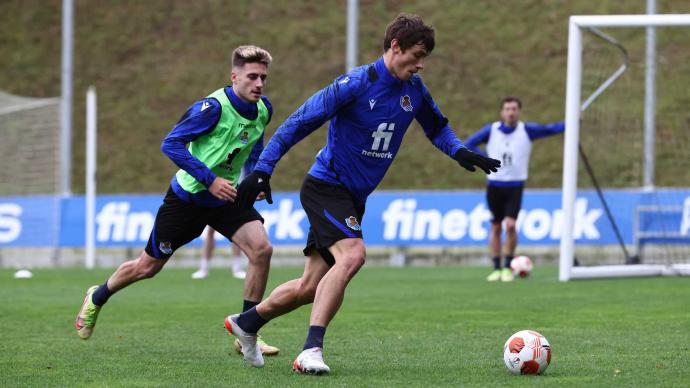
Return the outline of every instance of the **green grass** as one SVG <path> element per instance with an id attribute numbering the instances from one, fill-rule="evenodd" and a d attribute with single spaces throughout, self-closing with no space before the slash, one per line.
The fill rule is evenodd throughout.
<path id="1" fill-rule="evenodd" d="M 99 191 L 105 193 L 164 192 L 176 168 L 159 150 L 160 142 L 191 103 L 228 82 L 228 57 L 232 47 L 253 42 L 270 50 L 274 58 L 266 91 L 275 109 L 268 135 L 307 98 L 344 71 L 346 1 L 338 1 L 326 6 L 320 0 L 297 0 L 274 2 L 251 2 L 222 0 L 122 1 L 93 0 L 76 2 L 74 45 L 74 192 L 84 192 L 84 94 L 89 84 L 98 87 L 99 109 Z M 370 63 L 379 57 L 386 24 L 401 12 L 418 13 L 437 28 L 436 47 L 422 74 L 429 89 L 461 139 L 497 118 L 499 98 L 510 93 L 524 100 L 523 118 L 543 122 L 561 120 L 564 114 L 568 16 L 576 14 L 644 14 L 645 1 L 587 0 L 458 1 L 452 0 L 369 0 L 360 2 L 359 63 Z M 0 89 L 23 95 L 40 97 L 60 95 L 60 0 L 2 0 L 0 8 Z M 669 42 L 663 28 L 657 32 L 659 42 L 658 103 L 657 183 L 677 185 L 690 182 L 690 173 L 678 160 L 678 144 L 687 144 L 687 114 L 690 62 L 686 30 L 676 29 L 675 40 Z M 482 174 L 466 174 L 449 158 L 435 150 L 415 123 L 380 188 L 391 189 L 436 189 L 481 188 L 485 182 Z M 617 105 L 624 112 L 615 118 L 621 138 L 600 148 L 624 161 L 614 165 L 592 158 L 606 185 L 631 186 L 640 184 L 639 156 L 627 134 L 635 131 L 641 135 L 642 112 L 639 108 L 643 95 L 623 96 Z M 283 158 L 272 181 L 275 190 L 297 190 L 326 136 L 324 127 L 302 141 Z M 530 187 L 559 187 L 562 180 L 562 138 L 539 140 L 532 155 Z M 658 13 L 689 13 L 690 6 L 687 0 L 658 1 Z M 637 64 L 644 56 L 644 30 L 638 29 L 634 39 L 625 42 Z M 623 165 L 637 168 L 631 178 L 617 170 Z M 634 83 L 638 93 L 644 83 L 638 66 Z M 614 37 L 625 37 L 625 31 L 609 31 Z"/>
<path id="2" fill-rule="evenodd" d="M 344 305 L 327 332 L 325 356 L 334 373 L 324 377 L 301 376 L 291 373 L 291 362 L 300 349 L 306 333 L 309 311 L 306 307 L 272 322 L 263 330 L 266 340 L 282 349 L 280 356 L 267 359 L 264 369 L 252 369 L 230 350 L 230 341 L 221 324 L 224 316 L 240 308 L 242 284 L 217 268 L 207 281 L 190 281 L 190 270 L 169 269 L 114 296 L 102 312 L 94 336 L 88 341 L 81 341 L 74 332 L 73 321 L 87 286 L 103 281 L 110 271 L 60 270 L 36 270 L 32 280 L 12 280 L 12 271 L 0 270 L 0 325 L 3 334 L 0 344 L 0 381 L 3 386 L 321 386 L 514 386 L 537 385 L 560 386 L 690 386 L 688 363 L 690 342 L 690 285 L 686 279 L 674 278 L 581 281 L 564 284 L 557 282 L 554 268 L 538 268 L 533 277 L 510 284 L 487 284 L 483 279 L 487 272 L 485 268 L 444 267 L 440 268 L 365 268 L 350 285 Z M 547 337 L 553 348 L 553 361 L 544 376 L 510 376 L 502 361 L 502 344 L 515 331 L 528 328 L 538 330 Z M 277 268 L 272 271 L 269 288 L 301 273 L 297 268 Z"/>

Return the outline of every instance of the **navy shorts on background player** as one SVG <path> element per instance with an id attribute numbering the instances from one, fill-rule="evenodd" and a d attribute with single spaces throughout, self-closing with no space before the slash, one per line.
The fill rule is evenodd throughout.
<path id="1" fill-rule="evenodd" d="M 264 221 L 260 214 L 253 207 L 248 210 L 242 210 L 232 202 L 216 207 L 201 207 L 181 200 L 170 187 L 157 213 L 154 226 L 145 250 L 148 255 L 158 259 L 167 259 L 173 254 L 175 250 L 201 235 L 207 224 L 230 240 L 237 230 L 245 224 L 255 220 Z"/>
<path id="2" fill-rule="evenodd" d="M 364 204 L 358 205 L 348 190 L 341 186 L 333 185 L 319 180 L 307 174 L 300 192 L 300 201 L 309 221 L 310 225 L 306 246 L 303 252 L 308 257 L 315 248 L 329 266 L 335 265 L 335 260 L 328 248 L 338 241 L 348 238 L 362 238 L 361 222 L 364 212 Z"/>
<path id="3" fill-rule="evenodd" d="M 509 217 L 517 219 L 518 214 L 521 208 L 522 196 L 524 186 L 510 187 L 503 187 L 488 185 L 486 194 L 489 207 L 493 217 L 491 222 L 501 222 L 505 217 Z"/>

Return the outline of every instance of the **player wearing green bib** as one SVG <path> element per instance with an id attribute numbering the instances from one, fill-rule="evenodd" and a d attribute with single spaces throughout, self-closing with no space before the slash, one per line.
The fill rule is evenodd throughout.
<path id="1" fill-rule="evenodd" d="M 221 88 L 191 106 L 164 140 L 161 149 L 180 169 L 172 179 L 170 187 L 158 212 L 147 246 L 137 259 L 123 263 L 104 284 L 89 288 L 75 323 L 77 334 L 83 339 L 88 339 L 93 332 L 99 311 L 112 294 L 139 280 L 155 276 L 177 249 L 199 236 L 208 224 L 239 247 L 249 259 L 244 291 L 244 310 L 248 310 L 262 300 L 268 276 L 272 248 L 262 224 L 264 218 L 254 209 L 240 208 L 235 202 L 238 179 L 243 168 L 252 169 L 263 148 L 264 131 L 271 118 L 272 108 L 268 99 L 262 95 L 271 58 L 267 51 L 255 46 L 239 46 L 232 54 L 231 86 Z M 250 349 L 241 349 L 246 354 L 266 353 L 275 355 L 279 350 L 258 340 Z M 271 192 L 266 192 L 259 195 L 272 203 Z"/>

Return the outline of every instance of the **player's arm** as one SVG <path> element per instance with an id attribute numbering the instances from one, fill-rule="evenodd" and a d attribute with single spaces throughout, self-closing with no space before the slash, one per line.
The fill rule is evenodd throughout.
<path id="1" fill-rule="evenodd" d="M 546 124 L 541 124 L 529 122 L 530 123 L 525 123 L 525 129 L 527 133 L 529 138 L 533 141 L 540 138 L 551 136 L 563 133 L 565 130 L 565 125 L 563 121 L 554 123 Z"/>
<path id="2" fill-rule="evenodd" d="M 244 179 L 238 188 L 240 206 L 246 208 L 253 206 L 254 201 L 260 192 L 264 192 L 268 203 L 272 203 L 269 180 L 277 163 L 293 146 L 320 127 L 327 121 L 333 117 L 341 107 L 350 102 L 358 95 L 365 81 L 352 75 L 340 76 L 331 84 L 313 95 L 302 104 L 276 131 L 261 154 L 253 172 Z"/>
<path id="3" fill-rule="evenodd" d="M 233 200 L 237 193 L 229 181 L 218 177 L 203 163 L 191 154 L 187 148 L 187 144 L 197 138 L 211 132 L 220 119 L 221 109 L 220 103 L 216 99 L 208 98 L 197 102 L 190 107 L 163 141 L 161 145 L 161 151 L 179 167 L 188 173 L 199 182 L 206 186 L 213 195 L 224 200 Z"/>
<path id="4" fill-rule="evenodd" d="M 457 137 L 448 124 L 448 119 L 443 115 L 428 91 L 422 83 L 421 88 L 423 98 L 422 105 L 416 114 L 416 118 L 423 128 L 426 135 L 437 148 L 458 162 L 464 168 L 470 171 L 475 171 L 475 166 L 479 167 L 488 174 L 492 172 L 496 172 L 500 165 L 499 161 L 473 152 L 466 147 Z"/>
<path id="5" fill-rule="evenodd" d="M 352 76 L 341 76 L 331 84 L 317 92 L 304 102 L 277 130 L 266 146 L 260 157 L 255 169 L 270 176 L 279 160 L 287 153 L 289 149 L 321 126 L 336 114 L 340 108 L 354 99 L 364 81 Z"/>
<path id="6" fill-rule="evenodd" d="M 488 124 L 482 128 L 478 131 L 474 133 L 469 137 L 466 140 L 464 144 L 470 150 L 476 153 L 478 153 L 484 156 L 488 156 L 485 151 L 478 147 L 480 145 L 488 142 L 490 136 L 491 130 L 491 124 Z"/>

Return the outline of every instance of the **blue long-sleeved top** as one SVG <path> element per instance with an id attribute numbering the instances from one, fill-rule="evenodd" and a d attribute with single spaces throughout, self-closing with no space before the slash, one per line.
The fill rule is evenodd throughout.
<path id="1" fill-rule="evenodd" d="M 220 119 L 222 110 L 220 102 L 214 98 L 204 98 L 194 103 L 179 120 L 175 126 L 162 142 L 161 151 L 167 156 L 180 168 L 186 171 L 198 181 L 208 187 L 212 184 L 216 176 L 208 167 L 190 153 L 187 147 L 188 143 L 199 137 L 210 133 L 215 127 Z M 258 109 L 256 104 L 242 101 L 228 85 L 224 90 L 234 108 L 240 115 L 249 120 L 257 119 Z M 263 149 L 263 138 L 254 146 L 243 169 L 245 173 L 252 171 Z M 272 114 L 272 106 L 266 97 L 262 95 L 262 99 L 269 111 L 269 122 Z M 175 184 L 175 177 L 173 177 L 173 189 L 180 186 Z"/>
<path id="2" fill-rule="evenodd" d="M 344 186 L 360 203 L 364 203 L 369 195 L 381 181 L 399 149 L 404 135 L 414 118 L 420 123 L 426 135 L 436 147 L 451 157 L 463 146 L 451 128 L 418 75 L 414 75 L 409 81 L 403 81 L 391 75 L 381 57 L 376 63 L 359 67 L 339 77 L 331 84 L 313 95 L 279 127 L 262 153 L 255 169 L 271 175 L 276 164 L 289 149 L 330 119 L 326 145 L 319 151 L 309 173 L 313 177 L 332 184 Z"/>
<path id="3" fill-rule="evenodd" d="M 525 130 L 529 138 L 533 141 L 537 139 L 563 133 L 565 129 L 565 125 L 563 121 L 559 122 L 547 124 L 542 124 L 531 122 L 525 122 Z M 472 151 L 486 156 L 486 154 L 483 150 L 479 148 L 479 145 L 489 141 L 491 131 L 492 123 L 489 123 L 469 137 L 465 142 L 465 146 Z M 509 134 L 514 131 L 517 127 L 511 127 L 501 122 L 499 129 L 504 133 Z"/>

